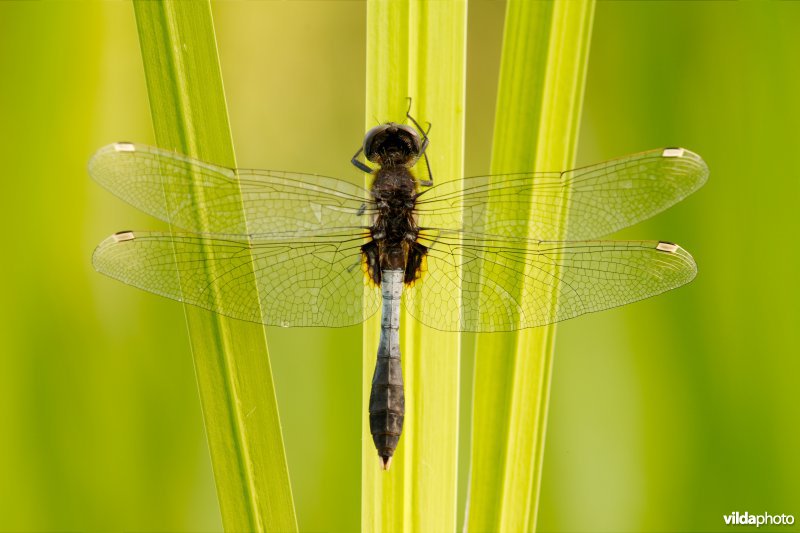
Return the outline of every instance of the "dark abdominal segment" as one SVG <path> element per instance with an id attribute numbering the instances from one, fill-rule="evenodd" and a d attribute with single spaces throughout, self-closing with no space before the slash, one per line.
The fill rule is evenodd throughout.
<path id="1" fill-rule="evenodd" d="M 407 285 L 413 284 L 416 280 L 420 279 L 425 269 L 425 255 L 427 254 L 428 248 L 418 242 L 414 241 L 409 243 L 404 243 L 400 248 L 407 248 L 405 261 L 403 282 Z M 394 263 L 386 260 L 389 254 L 383 254 L 383 262 L 379 243 L 374 240 L 363 245 L 361 249 L 365 274 L 376 286 L 381 286 L 381 264 Z M 400 255 L 400 249 L 397 253 L 392 255 Z"/>
<path id="2" fill-rule="evenodd" d="M 379 263 L 379 251 L 378 244 L 374 239 L 361 247 L 364 269 L 367 276 L 376 286 L 380 286 L 381 282 L 381 269 Z"/>
<path id="3" fill-rule="evenodd" d="M 398 443 L 402 431 L 404 419 L 404 396 L 402 370 L 398 348 L 396 355 L 389 355 L 388 351 L 382 352 L 378 357 L 374 373 L 369 403 L 369 414 L 370 430 L 378 453 L 385 461 L 393 455 Z"/>
<path id="4" fill-rule="evenodd" d="M 415 241 L 410 243 L 407 258 L 405 269 L 404 282 L 407 285 L 411 284 L 421 277 L 423 270 L 424 258 L 429 248 Z"/>

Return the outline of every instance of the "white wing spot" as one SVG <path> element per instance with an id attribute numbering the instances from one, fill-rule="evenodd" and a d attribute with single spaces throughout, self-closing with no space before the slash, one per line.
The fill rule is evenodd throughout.
<path id="1" fill-rule="evenodd" d="M 668 158 L 671 157 L 676 158 L 683 157 L 684 153 L 684 148 L 666 148 L 662 153 L 662 157 Z"/>
<path id="2" fill-rule="evenodd" d="M 132 240 L 135 238 L 134 233 L 130 231 L 123 231 L 125 232 L 120 232 L 113 235 L 112 237 L 116 243 Z"/>
<path id="3" fill-rule="evenodd" d="M 120 142 L 113 145 L 115 151 L 120 152 L 135 152 L 136 148 L 134 144 L 126 142 Z"/>
<path id="4" fill-rule="evenodd" d="M 676 252 L 680 247 L 676 244 L 665 242 L 659 242 L 655 249 L 665 252 L 672 253 Z"/>

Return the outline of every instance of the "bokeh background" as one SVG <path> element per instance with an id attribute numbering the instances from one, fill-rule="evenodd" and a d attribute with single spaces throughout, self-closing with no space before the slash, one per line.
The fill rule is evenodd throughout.
<path id="1" fill-rule="evenodd" d="M 713 531 L 726 529 L 721 518 L 732 511 L 800 515 L 800 245 L 800 76 L 799 3 L 653 2 L 602 2 L 597 3 L 578 160 L 586 164 L 658 146 L 683 145 L 705 156 L 712 172 L 706 187 L 676 207 L 618 236 L 676 241 L 693 253 L 701 269 L 694 284 L 649 301 L 568 322 L 559 327 L 539 526 L 542 531 Z M 109 281 L 92 271 L 90 257 L 94 244 L 118 229 L 158 229 L 160 224 L 122 203 L 88 180 L 86 160 L 99 147 L 117 140 L 153 141 L 132 7 L 126 3 L 1 3 L 0 8 L 0 215 L 3 238 L 0 271 L 0 530 L 217 531 L 221 526 L 181 305 Z M 348 162 L 364 130 L 365 8 L 363 2 L 220 2 L 213 7 L 239 165 L 305 171 L 361 179 Z M 355 531 L 360 525 L 360 329 L 338 330 L 269 330 L 269 341 L 298 516 L 302 531 Z M 473 174 L 487 171 L 504 7 L 502 1 L 470 3 L 467 171 Z M 309 411 L 320 414 L 322 428 L 307 425 Z M 323 430 L 328 446 L 321 450 L 313 440 Z"/>

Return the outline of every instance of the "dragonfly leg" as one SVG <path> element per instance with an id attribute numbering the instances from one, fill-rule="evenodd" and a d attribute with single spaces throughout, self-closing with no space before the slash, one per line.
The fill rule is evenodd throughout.
<path id="1" fill-rule="evenodd" d="M 428 157 L 425 151 L 429 142 L 427 136 L 423 142 L 421 153 L 421 157 L 424 159 L 429 179 L 425 180 L 420 180 L 420 185 L 427 187 L 431 187 L 434 183 L 431 169 Z"/>
<path id="2" fill-rule="evenodd" d="M 428 178 L 427 180 L 420 180 L 420 185 L 427 187 L 431 187 L 433 184 L 433 178 L 429 161 L 426 151 L 429 144 L 429 140 L 428 133 L 430 132 L 432 125 L 429 121 L 427 124 L 427 129 L 423 129 L 417 121 L 410 115 L 411 103 L 411 99 L 409 96 L 409 106 L 407 110 L 406 116 L 412 123 L 420 133 L 422 135 L 423 141 L 417 159 L 423 158 L 425 161 Z"/>
<path id="3" fill-rule="evenodd" d="M 372 174 L 373 169 L 361 162 L 358 158 L 363 151 L 363 147 L 360 147 L 351 159 L 351 163 L 357 168 L 365 173 Z"/>

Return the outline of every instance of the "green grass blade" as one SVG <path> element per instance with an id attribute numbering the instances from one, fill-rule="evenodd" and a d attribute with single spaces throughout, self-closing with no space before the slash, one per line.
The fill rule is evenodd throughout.
<path id="1" fill-rule="evenodd" d="M 554 326 L 508 334 L 482 335 L 477 336 L 470 480 L 467 525 L 468 531 L 534 531 L 536 526 L 555 333 Z M 574 159 L 594 6 L 593 1 L 530 2 L 523 0 L 510 0 L 507 6 L 493 149 L 492 172 L 560 170 L 571 166 Z"/>
<path id="2" fill-rule="evenodd" d="M 404 432 L 390 470 L 381 472 L 365 415 L 363 428 L 362 481 L 362 529 L 369 531 L 454 531 L 456 524 L 459 364 L 460 335 L 425 329 L 405 312 L 401 318 L 401 345 L 406 393 L 406 415 Z M 460 178 L 463 172 L 466 42 L 466 3 L 458 1 L 425 2 L 416 0 L 391 2 L 376 0 L 368 2 L 367 127 L 375 126 L 375 120 L 404 122 L 408 96 L 413 98 L 412 115 L 423 124 L 433 123 L 431 144 L 428 152 L 435 180 L 440 181 Z M 375 316 L 364 327 L 364 404 L 366 409 L 377 349 L 379 318 Z"/>
<path id="3" fill-rule="evenodd" d="M 297 528 L 264 329 L 259 325 L 233 320 L 189 306 L 185 309 L 223 523 L 229 531 L 293 530 Z M 227 166 L 235 166 L 235 162 L 209 2 L 160 2 L 138 1 L 134 4 L 156 137 L 159 146 Z M 242 213 L 241 230 L 246 234 L 246 222 Z"/>

